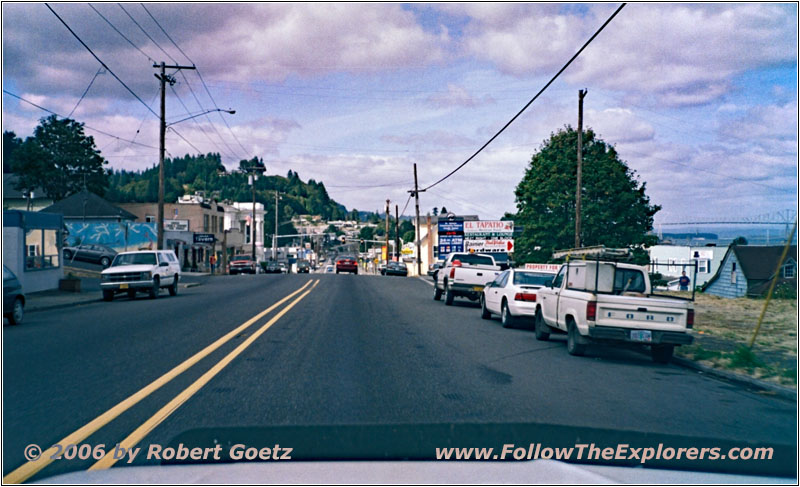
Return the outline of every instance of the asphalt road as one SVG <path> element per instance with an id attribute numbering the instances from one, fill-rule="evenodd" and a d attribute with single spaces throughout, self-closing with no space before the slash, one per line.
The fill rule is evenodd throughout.
<path id="1" fill-rule="evenodd" d="M 498 320 L 482 321 L 477 305 L 459 299 L 452 308 L 432 300 L 432 286 L 417 278 L 311 274 L 213 277 L 170 298 L 165 290 L 158 300 L 117 298 L 113 303 L 98 302 L 58 310 L 29 313 L 23 326 L 3 328 L 3 476 L 25 464 L 23 449 L 30 443 L 46 446 L 60 441 L 274 304 L 305 287 L 164 384 L 81 437 L 77 443 L 115 445 L 140 427 L 136 445 L 166 444 L 177 435 L 193 428 L 251 426 L 532 422 L 718 439 L 795 444 L 796 404 L 678 367 L 653 364 L 647 354 L 622 349 L 590 348 L 587 358 L 568 356 L 563 339 L 539 343 L 530 331 L 502 329 Z M 56 460 L 34 474 L 33 480 L 94 465 L 95 460 Z M 172 401 L 161 416 L 151 418 Z M 224 362 L 229 353 L 240 353 Z"/>

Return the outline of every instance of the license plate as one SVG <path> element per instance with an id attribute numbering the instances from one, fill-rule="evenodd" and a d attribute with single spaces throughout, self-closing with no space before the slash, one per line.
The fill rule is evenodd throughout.
<path id="1" fill-rule="evenodd" d="M 473 291 L 481 292 L 484 288 L 483 286 L 474 286 L 473 289 Z"/>
<path id="2" fill-rule="evenodd" d="M 124 283 L 120 284 L 120 289 L 128 289 L 129 285 L 127 283 Z"/>
<path id="3" fill-rule="evenodd" d="M 631 340 L 639 342 L 652 342 L 652 335 L 651 331 L 647 330 L 633 330 L 629 333 L 631 333 Z"/>

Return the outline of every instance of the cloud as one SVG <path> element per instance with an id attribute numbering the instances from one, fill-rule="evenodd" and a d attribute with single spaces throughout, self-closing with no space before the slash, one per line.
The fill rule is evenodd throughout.
<path id="1" fill-rule="evenodd" d="M 468 147 L 475 147 L 477 142 L 473 139 L 456 133 L 439 130 L 435 130 L 429 132 L 404 135 L 385 135 L 381 137 L 382 141 L 404 146 L 410 146 L 416 148 L 443 148 Z"/>
<path id="2" fill-rule="evenodd" d="M 592 127 L 599 136 L 608 142 L 614 144 L 619 143 L 644 141 L 653 139 L 655 135 L 655 129 L 648 123 L 638 118 L 631 110 L 622 108 L 609 108 L 601 111 L 591 110 L 586 111 L 587 119 L 593 122 L 587 125 Z"/>
<path id="3" fill-rule="evenodd" d="M 469 94 L 467 90 L 460 86 L 448 82 L 447 91 L 433 94 L 425 100 L 436 108 L 445 108 L 454 106 L 461 107 L 474 107 L 485 104 L 492 104 L 497 102 L 489 95 L 484 95 L 483 97 L 477 98 Z"/>

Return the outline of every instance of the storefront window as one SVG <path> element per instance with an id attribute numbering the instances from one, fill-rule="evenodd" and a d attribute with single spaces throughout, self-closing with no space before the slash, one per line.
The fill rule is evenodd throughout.
<path id="1" fill-rule="evenodd" d="M 30 229 L 26 231 L 25 242 L 25 266 L 26 270 L 33 270 L 59 267 L 58 233 L 57 230 Z"/>

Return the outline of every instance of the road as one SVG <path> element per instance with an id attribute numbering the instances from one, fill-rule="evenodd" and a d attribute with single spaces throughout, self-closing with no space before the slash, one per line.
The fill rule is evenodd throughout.
<path id="1" fill-rule="evenodd" d="M 125 298 L 27 314 L 24 326 L 3 328 L 3 443 L 4 477 L 25 463 L 23 450 L 27 444 L 53 445 L 162 377 L 160 387 L 141 395 L 77 439 L 79 443 L 115 445 L 141 427 L 137 445 L 167 444 L 178 434 L 197 427 L 304 425 L 534 422 L 714 438 L 795 444 L 796 403 L 753 391 L 673 365 L 652 364 L 648 355 L 628 350 L 590 348 L 587 358 L 567 355 L 563 339 L 540 343 L 530 331 L 503 329 L 497 320 L 482 320 L 476 304 L 458 300 L 453 308 L 432 300 L 432 287 L 422 279 L 323 274 L 293 275 L 219 276 L 170 298 L 165 291 L 158 300 Z M 93 466 L 94 460 L 61 460 L 33 470 L 32 480 Z M 213 343 L 219 346 L 168 381 L 163 376 Z M 231 334 L 223 344 L 219 340 L 260 313 L 251 325 Z M 163 415 L 151 418 L 172 401 Z M 267 314 L 261 312 L 277 303 L 281 304 Z"/>

